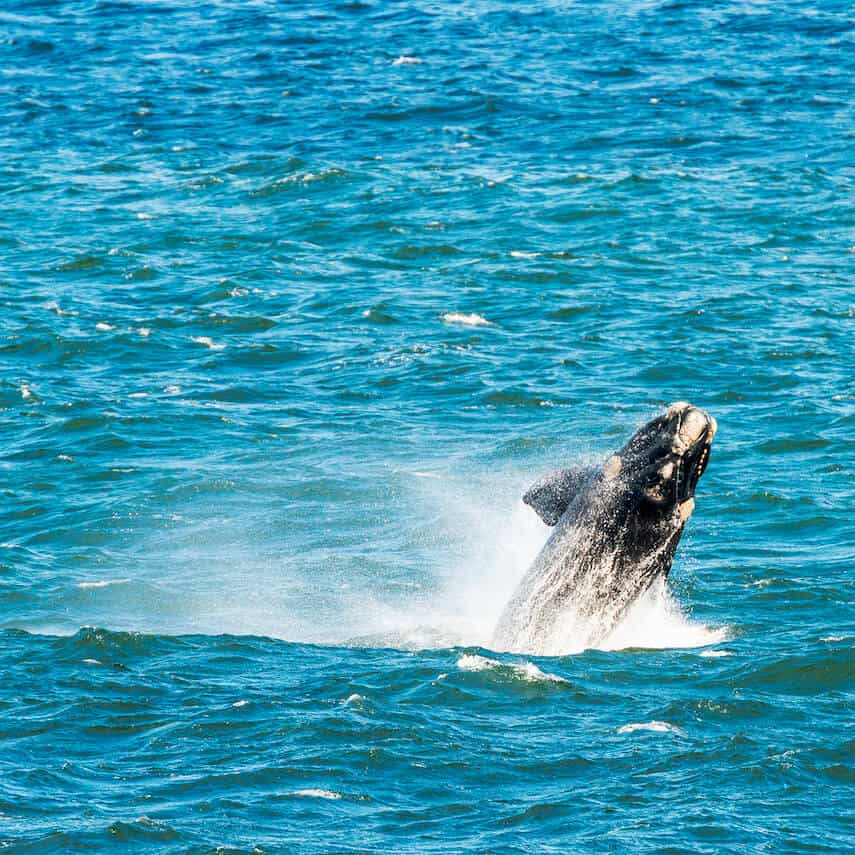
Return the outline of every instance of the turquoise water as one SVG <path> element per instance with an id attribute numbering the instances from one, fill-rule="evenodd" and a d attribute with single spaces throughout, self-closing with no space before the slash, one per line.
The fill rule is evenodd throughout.
<path id="1" fill-rule="evenodd" d="M 846 2 L 330 3 L 11 2 L 0 11 L 0 402 L 3 504 L 0 508 L 0 842 L 10 852 L 312 853 L 843 852 L 853 848 L 853 451 L 855 447 L 853 22 Z M 600 460 L 664 405 L 681 398 L 708 409 L 720 428 L 667 591 L 653 591 L 602 651 L 568 648 L 565 656 L 512 655 L 488 649 L 494 622 L 548 532 L 519 498 L 533 481 L 555 466 Z"/>

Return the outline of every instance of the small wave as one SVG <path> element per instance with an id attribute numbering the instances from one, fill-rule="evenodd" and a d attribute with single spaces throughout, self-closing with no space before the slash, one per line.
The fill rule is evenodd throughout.
<path id="1" fill-rule="evenodd" d="M 250 703 L 248 700 L 242 699 L 235 702 L 230 705 L 234 708 L 242 708 Z"/>
<path id="2" fill-rule="evenodd" d="M 624 725 L 618 728 L 617 732 L 620 734 L 632 733 L 636 731 L 665 732 L 670 732 L 680 736 L 687 736 L 686 732 L 680 728 L 667 722 L 654 720 L 648 722 L 632 723 Z"/>
<path id="3" fill-rule="evenodd" d="M 493 670 L 510 672 L 515 676 L 531 682 L 549 682 L 566 684 L 569 682 L 561 676 L 542 671 L 538 666 L 531 662 L 506 664 L 493 659 L 475 654 L 464 654 L 457 660 L 457 667 L 463 671 L 478 671 Z"/>
<path id="4" fill-rule="evenodd" d="M 393 67 L 394 66 L 415 65 L 424 63 L 422 59 L 413 56 L 401 55 L 392 62 Z"/>
<path id="5" fill-rule="evenodd" d="M 705 658 L 718 658 L 729 657 L 734 655 L 732 651 L 717 649 L 705 650 L 698 655 Z"/>
<path id="6" fill-rule="evenodd" d="M 493 324 L 481 315 L 476 313 L 469 314 L 456 312 L 447 312 L 442 315 L 441 319 L 444 323 L 475 327 L 480 326 L 492 326 Z"/>
<path id="7" fill-rule="evenodd" d="M 115 330 L 115 326 L 105 322 L 98 322 L 95 326 L 96 330 L 104 332 L 107 332 Z"/>
<path id="8" fill-rule="evenodd" d="M 838 642 L 847 640 L 848 636 L 842 635 L 832 635 L 828 636 L 822 637 L 819 640 L 822 642 Z"/>
<path id="9" fill-rule="evenodd" d="M 521 259 L 525 259 L 530 260 L 539 257 L 540 253 L 536 252 L 532 252 L 520 251 L 515 250 L 510 252 L 510 256 L 514 258 Z"/>

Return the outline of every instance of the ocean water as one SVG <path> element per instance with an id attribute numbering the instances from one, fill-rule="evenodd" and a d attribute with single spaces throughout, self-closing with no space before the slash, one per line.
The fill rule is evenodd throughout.
<path id="1" fill-rule="evenodd" d="M 839 853 L 855 849 L 853 749 L 855 500 L 855 116 L 855 28 L 849 3 L 617 0 L 602 2 L 25 2 L 8 0 L 0 11 L 0 814 L 0 844 L 7 852 L 286 853 Z M 716 416 L 720 428 L 667 589 L 654 589 L 599 651 L 568 647 L 563 656 L 512 655 L 489 649 L 492 626 L 548 531 L 519 498 L 530 483 L 557 465 L 600 460 L 664 405 L 685 398 Z"/>

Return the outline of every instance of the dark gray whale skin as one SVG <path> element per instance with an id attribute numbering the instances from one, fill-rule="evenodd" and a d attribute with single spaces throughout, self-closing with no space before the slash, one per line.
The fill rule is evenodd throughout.
<path id="1" fill-rule="evenodd" d="M 492 646 L 498 650 L 548 654 L 566 653 L 571 634 L 573 648 L 594 647 L 608 636 L 632 606 L 657 580 L 667 578 L 683 529 L 694 508 L 695 488 L 707 465 L 717 423 L 706 412 L 681 401 L 639 429 L 626 445 L 599 467 L 566 469 L 554 472 L 534 484 L 523 497 L 554 530 L 507 605 L 494 632 Z"/>

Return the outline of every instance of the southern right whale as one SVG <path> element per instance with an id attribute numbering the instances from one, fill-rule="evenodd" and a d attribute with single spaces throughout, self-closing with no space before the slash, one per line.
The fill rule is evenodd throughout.
<path id="1" fill-rule="evenodd" d="M 572 635 L 574 646 L 592 647 L 606 638 L 632 606 L 657 580 L 667 578 L 685 524 L 693 510 L 695 488 L 707 465 L 711 444 L 717 428 L 716 421 L 702 410 L 680 401 L 637 431 L 626 445 L 598 467 L 565 469 L 554 472 L 532 485 L 523 498 L 554 530 L 507 605 L 495 631 L 491 646 L 501 650 L 555 654 L 565 652 L 568 636 Z"/>

